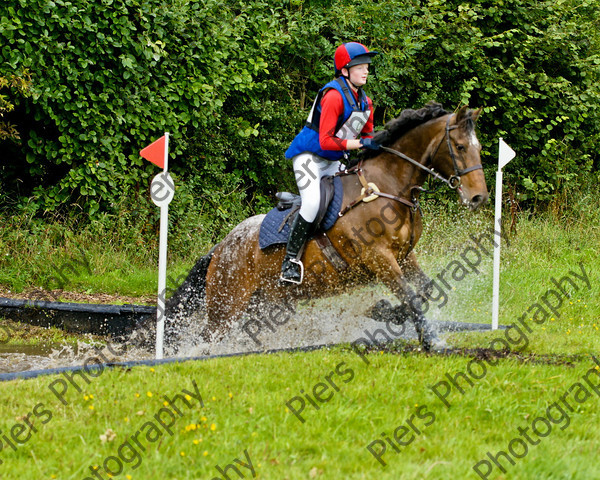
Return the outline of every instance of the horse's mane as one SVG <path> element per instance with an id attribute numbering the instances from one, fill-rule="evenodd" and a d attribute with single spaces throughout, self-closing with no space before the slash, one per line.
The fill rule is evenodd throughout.
<path id="1" fill-rule="evenodd" d="M 384 129 L 375 133 L 372 139 L 381 145 L 387 146 L 412 129 L 428 121 L 450 113 L 443 108 L 441 104 L 434 102 L 429 102 L 423 107 L 416 110 L 410 109 L 406 109 L 401 112 L 400 116 L 390 121 L 384 125 Z M 377 151 L 367 150 L 363 152 L 363 160 L 377 155 Z"/>

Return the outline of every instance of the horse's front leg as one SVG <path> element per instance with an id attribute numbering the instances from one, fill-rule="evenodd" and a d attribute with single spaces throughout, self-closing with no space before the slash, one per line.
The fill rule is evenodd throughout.
<path id="1" fill-rule="evenodd" d="M 423 313 L 421 306 L 421 299 L 410 286 L 403 274 L 402 270 L 393 256 L 384 254 L 381 259 L 380 268 L 378 268 L 377 276 L 391 289 L 400 301 L 399 305 L 393 306 L 386 300 L 379 301 L 373 308 L 370 316 L 377 321 L 388 321 L 399 324 L 403 323 L 408 319 L 412 320 L 418 335 L 419 341 L 427 351 L 440 351 L 448 348 L 446 342 L 438 337 L 436 332 Z"/>

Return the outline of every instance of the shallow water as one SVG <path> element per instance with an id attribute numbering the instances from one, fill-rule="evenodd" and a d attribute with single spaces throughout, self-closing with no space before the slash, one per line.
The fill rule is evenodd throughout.
<path id="1" fill-rule="evenodd" d="M 314 300 L 307 305 L 299 306 L 293 315 L 284 311 L 265 311 L 259 319 L 236 322 L 222 339 L 206 343 L 201 340 L 200 334 L 204 323 L 202 318 L 177 319 L 176 342 L 171 342 L 169 336 L 165 340 L 165 357 L 194 357 L 208 355 L 218 355 L 352 342 L 362 339 L 378 342 L 390 341 L 400 339 L 416 339 L 417 335 L 411 323 L 401 326 L 377 322 L 367 317 L 368 311 L 382 297 L 394 303 L 394 298 L 383 288 L 368 287 L 330 298 Z M 4 373 L 85 365 L 96 363 L 119 362 L 154 359 L 154 348 L 146 350 L 114 343 L 101 348 L 81 340 L 77 345 L 47 344 L 28 346 L 0 346 L 0 373 Z M 455 320 L 450 309 L 433 309 L 427 315 L 442 336 L 450 329 L 462 329 L 460 325 L 449 325 L 443 320 Z"/>
<path id="2" fill-rule="evenodd" d="M 346 295 L 312 302 L 292 314 L 282 311 L 273 313 L 265 311 L 265 316 L 251 322 L 243 321 L 234 324 L 226 335 L 220 340 L 207 343 L 200 340 L 204 321 L 200 318 L 177 319 L 177 340 L 174 345 L 167 336 L 165 347 L 165 357 L 190 357 L 227 354 L 309 346 L 353 341 L 362 336 L 364 329 L 374 330 L 385 326 L 365 317 L 364 311 L 382 297 L 372 292 L 363 291 L 358 295 Z M 0 345 L 0 373 L 6 373 L 74 366 L 102 362 L 120 362 L 155 358 L 153 349 L 124 348 L 123 344 L 109 343 L 110 348 L 100 348 L 81 340 L 77 345 L 57 344 L 42 344 L 21 346 Z"/>
<path id="3" fill-rule="evenodd" d="M 0 349 L 0 373 L 8 373 L 76 366 L 89 365 L 97 363 L 119 362 L 154 358 L 152 354 L 143 350 L 133 349 L 121 355 L 116 355 L 107 348 L 80 341 L 76 345 L 68 344 L 13 345 L 3 345 Z M 119 353 L 119 349 L 113 348 L 113 350 Z"/>

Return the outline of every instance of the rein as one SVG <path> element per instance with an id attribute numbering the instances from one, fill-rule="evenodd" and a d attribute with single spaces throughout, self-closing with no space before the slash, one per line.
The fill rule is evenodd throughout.
<path id="1" fill-rule="evenodd" d="M 373 182 L 367 182 L 363 174 L 362 163 L 362 159 L 357 166 L 350 169 L 342 171 L 336 173 L 336 176 L 355 174 L 357 175 L 362 186 L 361 195 L 349 204 L 338 213 L 338 217 L 342 217 L 344 215 L 350 210 L 362 202 L 367 203 L 374 200 L 379 197 L 389 198 L 402 204 L 410 208 L 411 214 L 419 208 L 418 201 L 413 196 L 413 202 L 407 200 L 401 197 L 379 191 L 379 189 Z"/>
<path id="2" fill-rule="evenodd" d="M 450 130 L 458 128 L 458 124 L 450 126 L 449 122 L 452 115 L 449 115 L 446 122 L 444 137 L 439 142 L 433 154 L 429 156 L 430 159 L 434 158 L 438 151 L 444 139 L 446 139 L 448 150 L 453 163 L 455 174 L 446 179 L 436 172 L 397 150 L 383 146 L 379 147 L 384 151 L 390 153 L 399 157 L 424 171 L 435 178 L 445 183 L 452 189 L 456 189 L 460 187 L 461 183 L 461 176 L 473 171 L 483 168 L 481 164 L 475 165 L 462 170 L 458 166 L 455 153 L 450 140 Z M 339 172 L 335 175 L 342 175 L 357 174 L 362 186 L 361 195 L 339 212 L 338 216 L 341 217 L 355 206 L 362 202 L 369 202 L 379 197 L 389 198 L 398 202 L 410 208 L 411 212 L 411 218 L 414 212 L 420 209 L 417 198 L 413 195 L 412 202 L 398 196 L 378 191 L 378 187 L 372 182 L 367 182 L 363 175 L 363 168 L 362 170 L 363 159 L 353 168 Z M 412 186 L 410 191 L 417 189 L 424 190 L 419 186 Z"/>
<path id="3" fill-rule="evenodd" d="M 446 179 L 432 169 L 430 169 L 399 151 L 383 146 L 379 147 L 383 150 L 395 155 L 407 161 L 417 167 L 423 170 L 437 179 L 447 184 L 451 189 L 455 189 L 459 187 L 461 183 L 460 177 L 466 174 L 479 169 L 483 169 L 482 164 L 475 165 L 462 170 L 458 166 L 455 153 L 450 140 L 450 130 L 458 128 L 458 125 L 449 126 L 449 123 L 451 116 L 449 116 L 446 122 L 445 130 L 445 134 L 438 144 L 433 154 L 428 158 L 433 159 L 435 156 L 445 138 L 446 140 L 449 153 L 452 160 L 455 174 Z"/>
<path id="4" fill-rule="evenodd" d="M 451 176 L 448 180 L 433 170 L 428 168 L 411 158 L 401 152 L 385 146 L 381 146 L 380 148 L 385 151 L 389 153 L 393 154 L 407 161 L 417 167 L 423 170 L 427 173 L 431 175 L 435 178 L 447 184 L 452 189 L 458 188 L 460 184 L 460 178 L 456 176 Z M 459 180 L 457 184 L 453 179 Z"/>
<path id="5" fill-rule="evenodd" d="M 410 215 L 410 222 L 414 227 L 415 215 L 417 211 L 421 214 L 421 212 L 418 199 L 413 190 L 426 191 L 424 188 L 418 185 L 413 185 L 409 190 L 412 196 L 412 201 L 410 201 L 398 196 L 380 191 L 376 184 L 372 182 L 367 182 L 363 174 L 363 159 L 361 159 L 357 165 L 351 168 L 337 172 L 335 176 L 342 176 L 356 174 L 362 186 L 361 194 L 353 201 L 341 210 L 338 214 L 338 218 L 343 216 L 350 210 L 362 202 L 369 202 L 375 200 L 380 197 L 391 199 L 408 207 Z M 383 146 L 379 147 L 384 151 L 399 157 L 432 176 L 448 185 L 452 189 L 456 189 L 460 187 L 461 183 L 461 176 L 473 171 L 483 168 L 481 164 L 475 165 L 462 170 L 458 166 L 455 153 L 450 138 L 450 130 L 459 128 L 457 124 L 450 126 L 449 122 L 452 115 L 449 115 L 446 123 L 444 136 L 442 137 L 433 154 L 429 156 L 430 161 L 435 157 L 444 139 L 446 139 L 448 150 L 453 163 L 454 173 L 449 178 L 445 178 L 441 175 L 399 151 L 388 147 Z M 410 228 L 410 232 L 409 247 L 408 252 L 413 250 L 415 237 L 414 228 Z"/>
<path id="6" fill-rule="evenodd" d="M 338 213 L 338 218 L 340 218 L 353 208 L 362 202 L 369 202 L 381 197 L 388 198 L 409 207 L 410 219 L 411 226 L 414 223 L 414 216 L 417 211 L 421 214 L 421 210 L 417 199 L 413 194 L 412 202 L 398 196 L 382 192 L 380 192 L 378 187 L 373 182 L 367 182 L 364 177 L 362 168 L 363 160 L 359 160 L 361 161 L 353 168 L 336 173 L 337 176 L 356 174 L 363 187 L 361 191 L 361 195 Z M 407 254 L 413 250 L 415 242 L 415 235 L 414 228 L 410 228 L 409 250 Z M 422 187 L 414 186 L 410 188 L 411 193 L 415 189 L 420 189 Z"/>

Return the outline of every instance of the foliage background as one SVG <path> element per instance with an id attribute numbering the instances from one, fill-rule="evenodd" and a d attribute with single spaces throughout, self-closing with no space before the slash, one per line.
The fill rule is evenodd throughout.
<path id="1" fill-rule="evenodd" d="M 302 124 L 318 88 L 332 77 L 332 55 L 339 42 L 357 40 L 382 53 L 375 61 L 376 73 L 366 88 L 376 103 L 376 123 L 379 127 L 405 108 L 417 108 L 434 99 L 450 110 L 464 103 L 485 109 L 479 125 L 487 177 L 495 170 L 497 138 L 501 136 L 519 153 L 505 174 L 513 195 L 524 207 L 561 209 L 579 191 L 597 183 L 600 110 L 599 1 L 456 0 L 308 1 L 174 0 L 6 0 L 0 6 L 0 132 L 0 207 L 5 215 L 24 214 L 30 223 L 53 216 L 63 221 L 131 229 L 149 237 L 156 233 L 159 212 L 150 201 L 148 186 L 157 169 L 139 157 L 139 150 L 168 130 L 172 135 L 171 170 L 179 188 L 171 207 L 172 234 L 181 247 L 194 235 L 214 242 L 243 217 L 269 208 L 275 190 L 295 188 L 290 166 L 282 154 Z"/>

